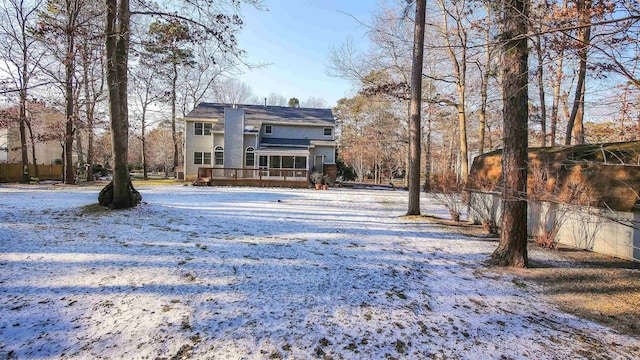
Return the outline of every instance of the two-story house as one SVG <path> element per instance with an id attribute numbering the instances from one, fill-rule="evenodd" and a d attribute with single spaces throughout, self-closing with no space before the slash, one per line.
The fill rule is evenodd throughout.
<path id="1" fill-rule="evenodd" d="M 201 103 L 185 117 L 185 140 L 184 163 L 185 179 L 189 181 L 205 178 L 212 183 L 227 184 L 223 181 L 237 181 L 242 178 L 247 185 L 257 180 L 263 181 L 268 180 L 272 183 L 279 181 L 297 181 L 301 184 L 306 184 L 309 174 L 315 171 L 335 176 L 335 121 L 331 109 L 319 109 L 253 105 L 237 105 L 213 103 Z"/>

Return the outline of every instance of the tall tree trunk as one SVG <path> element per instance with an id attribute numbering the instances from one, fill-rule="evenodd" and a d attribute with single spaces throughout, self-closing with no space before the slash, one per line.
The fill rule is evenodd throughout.
<path id="1" fill-rule="evenodd" d="M 66 175 L 64 170 L 66 165 L 65 164 L 65 156 L 66 152 L 65 149 L 65 145 L 64 140 L 61 144 L 62 149 L 61 158 L 61 164 L 62 168 L 61 175 L 61 180 L 64 184 L 65 180 L 65 177 Z"/>
<path id="2" fill-rule="evenodd" d="M 82 164 L 82 166 L 85 162 L 85 160 L 84 149 L 82 143 L 82 135 L 81 130 L 77 129 L 73 132 L 75 132 L 75 136 L 76 150 L 78 157 L 78 164 Z"/>
<path id="3" fill-rule="evenodd" d="M 487 28 L 485 34 L 485 41 L 484 45 L 485 55 L 485 62 L 481 80 L 481 103 L 479 117 L 479 156 L 484 153 L 485 146 L 486 124 L 486 113 L 488 96 L 487 92 L 491 69 L 491 41 L 492 41 L 490 32 L 491 26 L 492 6 L 488 1 L 486 4 L 487 18 Z"/>
<path id="4" fill-rule="evenodd" d="M 417 0 L 416 5 L 414 35 L 411 83 L 410 116 L 409 127 L 409 172 L 408 177 L 409 195 L 407 215 L 420 215 L 420 157 L 421 147 L 420 143 L 421 137 L 421 108 L 422 86 L 422 78 L 424 43 L 425 20 L 426 8 L 426 0 Z"/>
<path id="5" fill-rule="evenodd" d="M 21 143 L 21 159 L 23 168 L 22 173 L 21 181 L 24 183 L 28 183 L 30 181 L 29 166 L 28 152 L 26 132 L 26 121 L 27 123 L 26 114 L 26 89 L 21 89 L 20 94 L 19 119 L 20 145 Z"/>
<path id="6" fill-rule="evenodd" d="M 146 104 L 142 104 L 142 108 L 141 129 L 141 134 L 142 154 L 143 176 L 143 180 L 148 180 L 148 168 L 146 152 Z M 166 168 L 165 171 L 166 173 Z"/>
<path id="7" fill-rule="evenodd" d="M 467 134 L 466 129 L 466 116 L 465 112 L 464 105 L 460 104 L 458 106 L 458 120 L 460 143 L 460 180 L 463 184 L 467 183 L 469 171 L 468 164 Z M 464 103 L 464 86 L 459 91 L 459 95 Z"/>
<path id="8" fill-rule="evenodd" d="M 526 35 L 528 20 L 529 6 L 527 0 L 506 0 L 503 4 L 503 44 L 502 62 L 504 137 L 504 146 L 502 158 L 502 167 L 504 186 L 502 193 L 503 212 L 501 237 L 499 245 L 491 256 L 493 262 L 501 266 L 527 267 L 528 263 L 527 246 L 527 149 L 528 97 L 527 91 L 528 77 L 528 52 Z"/>
<path id="9" fill-rule="evenodd" d="M 31 123 L 29 119 L 26 123 L 27 128 L 29 131 L 29 136 L 32 154 L 32 162 L 34 166 L 34 176 L 39 179 L 39 170 L 37 164 L 36 151 L 35 142 L 36 144 L 35 138 L 31 124 Z"/>
<path id="10" fill-rule="evenodd" d="M 173 169 L 174 173 L 176 172 L 179 164 L 179 160 L 178 155 L 179 155 L 177 134 L 176 123 L 176 116 L 177 88 L 177 80 L 178 74 L 177 69 L 177 65 L 174 61 L 173 66 L 173 70 L 172 83 L 171 96 L 172 106 L 171 110 L 172 122 L 171 121 L 172 129 L 172 137 L 174 149 L 173 153 Z"/>
<path id="11" fill-rule="evenodd" d="M 93 152 L 94 142 L 94 111 L 95 101 L 87 101 L 85 107 L 86 114 L 87 120 L 87 139 L 88 143 L 87 150 L 87 156 L 86 161 L 89 166 L 87 168 L 87 181 L 93 181 L 93 172 L 94 156 Z M 88 64 L 88 60 L 89 59 L 85 58 L 84 71 L 84 76 L 85 80 L 84 85 L 85 98 L 88 99 L 92 98 L 90 93 L 89 86 Z"/>
<path id="12" fill-rule="evenodd" d="M 547 144 L 547 139 L 546 108 L 545 95 L 544 82 L 544 69 L 542 43 L 542 39 L 540 35 L 536 36 L 534 41 L 535 43 L 536 53 L 538 62 L 537 67 L 537 74 L 540 108 L 541 133 L 542 141 L 542 145 L 544 148 Z"/>
<path id="13" fill-rule="evenodd" d="M 458 96 L 458 100 L 456 107 L 458 116 L 460 161 L 461 166 L 460 171 L 460 180 L 465 184 L 468 179 L 468 157 L 466 123 L 466 105 L 465 101 L 466 89 L 466 78 L 467 60 L 466 56 L 467 52 L 466 46 L 467 42 L 467 36 L 465 28 L 461 25 L 460 18 L 461 15 L 457 13 L 456 23 L 457 29 L 457 35 L 460 40 L 460 48 L 456 50 L 460 52 L 461 59 L 459 60 L 452 44 L 451 43 L 447 34 L 445 34 L 445 39 L 447 51 L 451 60 L 456 80 L 456 89 Z M 444 31 L 448 32 L 448 13 L 445 9 L 445 4 L 442 2 Z"/>
<path id="14" fill-rule="evenodd" d="M 66 50 L 67 51 L 65 65 L 65 99 L 66 105 L 65 114 L 66 118 L 65 137 L 65 158 L 66 156 L 65 181 L 66 184 L 75 184 L 75 175 L 73 165 L 74 120 L 75 116 L 73 85 L 75 70 L 75 31 L 77 11 L 78 4 L 73 0 L 67 0 L 66 5 L 67 14 L 66 35 L 67 39 Z"/>
<path id="15" fill-rule="evenodd" d="M 550 138 L 550 145 L 555 147 L 556 143 L 557 126 L 559 119 L 559 107 L 561 100 L 561 90 L 563 74 L 563 64 L 564 52 L 560 50 L 556 64 L 556 72 L 555 79 L 553 85 L 553 99 L 551 119 Z"/>
<path id="16" fill-rule="evenodd" d="M 451 129 L 452 133 L 450 138 L 449 147 L 447 153 L 448 154 L 446 167 L 446 171 L 449 172 L 454 172 L 457 165 L 457 164 L 455 160 L 456 156 L 455 151 L 456 137 L 458 134 L 459 127 L 452 127 Z"/>
<path id="17" fill-rule="evenodd" d="M 109 97 L 109 107 L 111 122 L 111 130 L 114 166 L 113 189 L 113 197 L 109 206 L 113 209 L 126 208 L 135 206 L 128 168 L 128 127 L 127 77 L 129 38 L 129 25 L 130 13 L 128 0 L 106 0 L 107 9 L 105 30 L 106 40 L 106 54 L 107 62 L 106 66 Z"/>
<path id="18" fill-rule="evenodd" d="M 577 7 L 579 19 L 578 23 L 582 26 L 578 31 L 578 39 L 580 48 L 578 52 L 579 62 L 578 77 L 572 110 L 569 119 L 566 133 L 565 144 L 570 146 L 573 134 L 576 143 L 581 144 L 585 142 L 584 135 L 583 121 L 584 113 L 585 87 L 587 64 L 587 59 L 588 49 L 590 42 L 591 27 L 587 25 L 591 24 L 591 0 L 577 0 Z"/>
<path id="19" fill-rule="evenodd" d="M 431 191 L 432 162 L 431 147 L 431 134 L 432 136 L 431 117 L 432 115 L 430 111 L 426 116 L 427 123 L 427 127 L 425 145 L 425 180 L 423 185 L 423 189 L 426 193 Z"/>
<path id="20" fill-rule="evenodd" d="M 553 82 L 553 99 L 550 132 L 550 145 L 555 147 L 556 143 L 557 127 L 559 119 L 559 106 L 561 102 L 561 91 L 563 76 L 563 69 L 564 51 L 561 47 L 557 55 L 555 78 Z M 566 35 L 564 32 L 561 36 L 561 43 L 566 43 Z M 562 9 L 566 11 L 568 0 L 564 0 Z"/>

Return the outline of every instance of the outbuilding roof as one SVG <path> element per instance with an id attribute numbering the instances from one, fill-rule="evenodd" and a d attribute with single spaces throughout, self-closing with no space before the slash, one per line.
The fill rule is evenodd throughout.
<path id="1" fill-rule="evenodd" d="M 640 141 L 627 142 L 534 148 L 528 149 L 528 198 L 556 202 L 565 195 L 578 191 L 590 200 L 591 205 L 622 211 L 638 211 L 640 200 Z M 502 150 L 498 150 L 476 157 L 470 170 L 468 186 L 468 190 L 491 191 L 500 191 L 502 186 Z"/>

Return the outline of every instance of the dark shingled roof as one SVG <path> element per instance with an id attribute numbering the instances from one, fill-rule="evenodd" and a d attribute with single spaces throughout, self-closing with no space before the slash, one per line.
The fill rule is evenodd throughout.
<path id="1" fill-rule="evenodd" d="M 301 108 L 274 106 L 252 105 L 239 105 L 235 107 L 245 110 L 245 126 L 253 126 L 259 129 L 263 123 L 270 124 L 304 125 L 323 126 L 335 126 L 335 121 L 331 109 Z M 201 103 L 185 117 L 188 119 L 214 119 L 219 122 L 214 126 L 214 130 L 224 130 L 224 108 L 232 108 L 233 104 L 211 103 Z"/>
<path id="2" fill-rule="evenodd" d="M 263 138 L 261 142 L 261 146 L 291 146 L 310 147 L 310 139 L 292 139 L 270 138 Z"/>

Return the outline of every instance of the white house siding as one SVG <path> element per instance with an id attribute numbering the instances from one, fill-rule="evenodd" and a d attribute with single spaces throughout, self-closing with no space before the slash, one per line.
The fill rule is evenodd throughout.
<path id="1" fill-rule="evenodd" d="M 261 132 L 261 136 L 268 138 L 302 139 L 319 140 L 334 140 L 333 131 L 332 132 L 332 136 L 324 136 L 323 133 L 325 127 L 333 127 L 331 126 L 316 126 L 300 125 L 296 126 L 292 125 L 288 125 L 272 124 L 272 133 L 270 134 L 265 133 L 265 129 L 267 124 L 263 124 Z"/>
<path id="2" fill-rule="evenodd" d="M 224 140 L 224 135 L 225 134 L 217 132 L 219 133 L 214 133 L 213 143 L 212 145 L 212 149 L 218 146 L 222 146 L 224 148 L 225 143 Z"/>
<path id="3" fill-rule="evenodd" d="M 245 168 L 245 160 L 246 150 L 248 147 L 252 147 L 255 151 L 257 149 L 259 144 L 258 141 L 258 134 L 257 132 L 255 133 L 244 133 L 243 149 L 241 150 L 243 151 L 242 158 L 242 165 L 241 167 Z M 254 168 L 258 168 L 258 160 L 256 156 L 255 159 L 255 163 Z"/>
<path id="4" fill-rule="evenodd" d="M 185 177 L 186 181 L 192 181 L 197 179 L 197 172 L 199 167 L 209 167 L 212 165 L 198 165 L 194 164 L 194 152 L 211 152 L 213 157 L 213 135 L 195 135 L 195 129 L 194 122 L 208 122 L 206 121 L 187 121 L 185 125 L 186 133 L 184 161 Z"/>
<path id="5" fill-rule="evenodd" d="M 315 156 L 323 156 L 323 164 L 335 164 L 335 151 L 334 147 L 324 146 L 315 146 L 312 151 L 312 161 L 315 161 Z M 315 166 L 317 171 L 322 171 L 322 169 L 318 168 L 318 164 L 313 163 L 309 165 L 310 169 Z"/>

